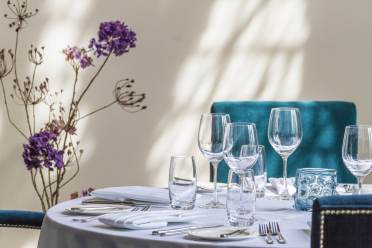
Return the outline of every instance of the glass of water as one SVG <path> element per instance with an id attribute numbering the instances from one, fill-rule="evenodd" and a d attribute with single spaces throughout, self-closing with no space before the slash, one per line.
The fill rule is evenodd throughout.
<path id="1" fill-rule="evenodd" d="M 197 188 L 197 183 L 196 168 L 194 156 L 172 156 L 171 159 L 169 173 L 169 182 L 168 184 L 171 207 L 174 209 L 181 209 L 185 210 L 189 209 L 193 209 L 195 205 L 196 192 Z"/>
<path id="2" fill-rule="evenodd" d="M 228 177 L 228 184 L 226 205 L 228 221 L 231 226 L 244 229 L 249 227 L 253 225 L 254 220 L 256 197 L 254 177 L 254 174 L 252 170 L 247 170 L 242 177 L 242 174 L 237 174 L 232 170 L 230 169 Z"/>

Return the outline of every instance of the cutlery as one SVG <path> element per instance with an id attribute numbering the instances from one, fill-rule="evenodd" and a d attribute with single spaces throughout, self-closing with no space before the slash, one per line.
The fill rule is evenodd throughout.
<path id="1" fill-rule="evenodd" d="M 108 206 L 112 205 L 121 206 L 146 206 L 151 205 L 159 207 L 166 206 L 168 206 L 168 204 L 164 203 L 156 203 L 144 201 L 135 200 L 127 199 L 123 201 L 118 201 L 101 199 L 97 198 L 90 198 L 82 201 L 82 204 L 85 205 L 89 206 L 90 204 L 97 205 L 104 205 Z"/>
<path id="2" fill-rule="evenodd" d="M 281 244 L 285 244 L 286 242 L 286 240 L 282 234 L 281 234 L 278 222 L 269 222 L 269 227 L 273 236 L 277 235 L 277 239 L 276 237 L 277 242 Z"/>
<path id="3" fill-rule="evenodd" d="M 273 244 L 273 242 L 270 232 L 269 234 L 268 226 L 264 224 L 259 224 L 259 235 L 262 236 L 266 236 L 265 240 L 267 244 Z"/>
<path id="4" fill-rule="evenodd" d="M 86 223 L 99 218 L 99 217 L 103 215 L 97 215 L 99 216 L 95 216 L 86 218 L 73 218 L 72 221 L 84 223 Z M 147 206 L 145 207 L 135 207 L 129 211 L 132 211 L 130 212 L 143 211 L 148 211 L 151 207 L 152 206 Z"/>
<path id="5" fill-rule="evenodd" d="M 245 229 L 239 229 L 232 231 L 228 233 L 220 234 L 220 238 L 227 238 L 235 234 L 237 234 L 244 233 Z"/>
<path id="6" fill-rule="evenodd" d="M 221 225 L 217 225 L 199 226 L 190 226 L 177 228 L 167 229 L 156 230 L 152 232 L 152 235 L 157 235 L 161 236 L 172 235 L 180 234 L 184 233 L 188 231 L 207 228 L 212 228 L 224 226 L 225 225 L 219 224 Z"/>
<path id="7" fill-rule="evenodd" d="M 129 209 L 128 207 L 124 206 L 74 206 L 70 207 L 70 210 L 107 210 L 105 209 L 112 210 L 122 210 Z"/>

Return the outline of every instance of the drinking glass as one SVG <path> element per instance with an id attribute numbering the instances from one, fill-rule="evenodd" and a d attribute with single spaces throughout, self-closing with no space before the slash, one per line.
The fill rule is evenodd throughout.
<path id="1" fill-rule="evenodd" d="M 362 125 L 353 125 L 345 127 L 342 149 L 342 156 L 344 163 L 350 172 L 357 178 L 358 186 L 358 194 L 361 194 L 362 190 L 362 184 L 365 177 L 371 172 L 372 168 L 372 126 Z"/>
<path id="2" fill-rule="evenodd" d="M 336 195 L 337 178 L 337 174 L 335 169 L 320 168 L 301 168 L 296 170 L 296 183 L 295 181 L 296 188 L 296 192 L 294 196 L 295 204 L 295 208 L 298 210 L 311 211 L 312 209 L 314 199 L 324 196 Z"/>
<path id="3" fill-rule="evenodd" d="M 169 180 L 168 184 L 171 207 L 175 209 L 193 209 L 195 204 L 197 185 L 196 169 L 194 156 L 172 156 L 171 159 L 169 173 Z"/>
<path id="4" fill-rule="evenodd" d="M 236 227 L 240 229 L 245 229 L 248 227 L 253 225 L 254 221 L 255 208 L 256 198 L 255 186 L 253 174 L 253 170 L 248 170 L 242 174 L 236 174 L 233 170 L 229 170 L 228 179 L 227 197 L 226 204 L 228 221 L 231 226 Z"/>
<path id="5" fill-rule="evenodd" d="M 263 145 L 259 145 L 258 148 L 258 158 L 256 162 L 253 166 L 252 169 L 254 173 L 254 176 L 256 188 L 256 198 L 260 198 L 264 197 L 265 193 L 265 188 L 267 180 L 267 176 L 266 157 L 265 148 Z M 243 145 L 241 153 L 242 155 L 246 154 L 247 147 Z"/>
<path id="6" fill-rule="evenodd" d="M 200 207 L 209 208 L 224 208 L 224 204 L 218 201 L 217 184 L 217 169 L 220 162 L 223 158 L 223 145 L 225 129 L 226 124 L 230 122 L 230 118 L 229 115 L 221 113 L 210 113 L 206 114 L 202 114 L 200 121 L 198 136 L 198 144 L 199 148 L 202 153 L 212 165 L 213 169 L 214 180 L 214 197 L 212 201 Z"/>
<path id="7" fill-rule="evenodd" d="M 230 123 L 226 125 L 225 139 L 224 144 L 224 159 L 228 166 L 232 170 L 237 174 L 244 174 L 248 169 L 252 168 L 255 162 L 257 161 L 259 153 L 259 149 L 257 133 L 255 124 L 253 123 L 235 122 L 237 123 Z"/>
<path id="8" fill-rule="evenodd" d="M 289 200 L 290 196 L 287 185 L 287 161 L 289 156 L 296 150 L 300 143 L 302 138 L 302 127 L 300 113 L 297 108 L 272 108 L 270 116 L 268 130 L 268 138 L 271 145 L 276 152 L 280 155 L 283 160 L 283 175 L 284 189 L 282 193 L 279 197 L 284 200 Z"/>

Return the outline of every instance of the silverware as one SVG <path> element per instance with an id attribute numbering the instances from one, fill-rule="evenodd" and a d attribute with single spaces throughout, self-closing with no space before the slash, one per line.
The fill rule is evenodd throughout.
<path id="1" fill-rule="evenodd" d="M 228 238 L 229 236 L 233 236 L 235 234 L 239 234 L 244 232 L 246 230 L 244 229 L 238 229 L 233 231 L 232 231 L 228 233 L 220 234 L 220 238 Z"/>
<path id="2" fill-rule="evenodd" d="M 278 243 L 283 244 L 287 243 L 286 242 L 286 240 L 280 231 L 279 225 L 278 222 L 269 222 L 269 227 L 273 236 L 277 235 L 276 239 Z"/>
<path id="3" fill-rule="evenodd" d="M 268 226 L 265 224 L 259 224 L 259 235 L 261 236 L 265 236 L 265 240 L 267 244 L 273 244 L 273 241 L 270 233 L 269 230 Z"/>
<path id="4" fill-rule="evenodd" d="M 154 230 L 152 233 L 152 235 L 166 236 L 171 235 L 182 234 L 189 231 L 194 230 L 208 228 L 212 228 L 224 226 L 225 225 L 219 224 L 221 225 L 217 225 L 199 226 L 189 226 L 185 227 L 168 229 Z"/>
<path id="5" fill-rule="evenodd" d="M 103 215 L 96 215 L 98 216 L 94 216 L 86 218 L 74 218 L 71 220 L 77 222 L 86 223 L 92 221 L 99 218 L 99 217 Z M 145 207 L 135 207 L 129 211 L 132 211 L 130 212 L 141 211 L 148 211 L 151 207 L 152 206 L 147 206 Z"/>

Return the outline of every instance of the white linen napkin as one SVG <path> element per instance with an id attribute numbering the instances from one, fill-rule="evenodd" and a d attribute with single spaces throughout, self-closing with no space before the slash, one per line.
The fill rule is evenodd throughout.
<path id="1" fill-rule="evenodd" d="M 115 201 L 120 201 L 131 200 L 144 201 L 154 203 L 169 204 L 170 200 L 169 199 L 169 194 L 167 189 L 158 188 L 141 186 L 128 186 L 124 187 L 116 187 L 106 188 L 95 190 L 90 194 L 98 198 Z"/>
<path id="2" fill-rule="evenodd" d="M 269 178 L 269 183 L 271 183 L 272 187 L 276 192 L 274 193 L 277 193 L 279 195 L 284 192 L 284 182 L 283 178 Z M 289 178 L 287 178 L 287 183 L 288 191 L 291 196 L 295 194 L 296 193 L 296 189 L 294 185 L 295 181 L 295 178 L 293 177 Z"/>
<path id="3" fill-rule="evenodd" d="M 181 210 L 159 210 L 161 211 L 138 212 L 127 212 L 111 214 L 107 214 L 102 216 L 98 218 L 99 221 L 109 226 L 118 228 L 135 229 L 150 229 L 167 227 L 168 223 L 183 222 L 188 222 L 194 220 L 203 216 L 206 214 L 201 211 Z"/>

